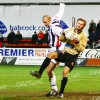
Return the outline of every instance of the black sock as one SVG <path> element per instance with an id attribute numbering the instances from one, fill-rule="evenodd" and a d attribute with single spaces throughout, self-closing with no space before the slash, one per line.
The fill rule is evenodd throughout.
<path id="1" fill-rule="evenodd" d="M 52 59 L 50 59 L 47 57 L 46 57 L 41 66 L 39 70 L 39 74 L 42 75 L 43 72 L 49 64 L 51 60 Z"/>
<path id="2" fill-rule="evenodd" d="M 63 77 L 63 79 L 61 81 L 61 85 L 59 94 L 63 94 L 65 86 L 66 86 L 68 79 L 67 77 Z"/>

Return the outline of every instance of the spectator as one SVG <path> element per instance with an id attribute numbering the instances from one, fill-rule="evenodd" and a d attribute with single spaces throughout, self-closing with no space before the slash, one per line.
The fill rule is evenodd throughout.
<path id="1" fill-rule="evenodd" d="M 42 44 L 43 42 L 44 36 L 44 34 L 41 29 L 38 34 L 38 44 Z"/>
<path id="2" fill-rule="evenodd" d="M 98 38 L 99 41 L 100 39 L 100 19 L 99 22 L 97 24 L 96 31 Z"/>
<path id="3" fill-rule="evenodd" d="M 0 31 L 0 47 L 2 47 L 3 35 Z"/>
<path id="4" fill-rule="evenodd" d="M 10 30 L 12 31 L 8 34 L 7 39 L 9 44 L 13 44 L 14 42 L 15 34 L 13 30 Z"/>
<path id="5" fill-rule="evenodd" d="M 18 32 L 15 34 L 15 43 L 19 43 L 20 40 L 22 40 L 22 33 L 21 35 L 20 31 L 16 31 Z"/>
<path id="6" fill-rule="evenodd" d="M 46 30 L 44 36 L 43 44 L 44 43 L 45 44 L 49 44 L 49 40 L 48 36 L 49 38 L 48 34 L 48 30 Z"/>
<path id="7" fill-rule="evenodd" d="M 36 44 L 38 40 L 38 36 L 35 30 L 34 33 L 32 36 L 32 43 L 35 43 Z"/>
<path id="8" fill-rule="evenodd" d="M 93 42 L 97 41 L 95 40 L 96 38 L 96 24 L 93 20 L 92 18 L 90 25 L 89 23 L 89 30 L 88 28 L 89 35 L 88 39 L 89 37 L 89 42 L 88 43 L 90 48 L 93 48 Z"/>
<path id="9" fill-rule="evenodd" d="M 19 43 L 20 40 L 22 40 L 22 33 L 21 35 L 20 31 L 16 31 L 18 32 L 15 34 L 15 43 Z"/>

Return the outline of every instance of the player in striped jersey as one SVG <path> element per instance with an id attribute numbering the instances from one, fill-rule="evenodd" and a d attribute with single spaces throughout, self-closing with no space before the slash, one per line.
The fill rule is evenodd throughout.
<path id="1" fill-rule="evenodd" d="M 43 16 L 42 20 L 44 24 L 48 29 L 50 41 L 50 44 L 49 42 L 51 49 L 48 51 L 50 52 L 62 50 L 64 49 L 64 43 L 61 43 L 60 39 L 59 41 L 59 37 L 63 31 L 63 29 L 61 27 L 60 22 L 64 12 L 65 6 L 65 5 L 66 4 L 60 3 L 60 8 L 57 14 L 51 19 L 52 18 L 48 15 Z M 56 77 L 53 71 L 56 66 L 58 62 L 53 59 L 52 59 L 48 67 L 47 66 L 45 67 L 40 67 L 39 71 L 38 71 L 41 78 L 41 76 L 45 68 L 47 67 L 47 73 L 49 77 L 51 88 L 52 89 L 51 92 L 50 92 L 47 94 L 45 95 L 49 97 L 49 96 L 53 96 L 58 94 L 58 89 L 56 85 Z M 35 76 L 35 72 L 31 72 L 29 73 L 33 76 Z"/>

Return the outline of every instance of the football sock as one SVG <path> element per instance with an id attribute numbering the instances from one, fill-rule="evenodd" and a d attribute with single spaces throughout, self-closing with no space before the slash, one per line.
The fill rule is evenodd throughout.
<path id="1" fill-rule="evenodd" d="M 54 90 L 58 91 L 58 89 L 56 85 L 56 76 L 54 74 L 53 76 L 50 80 L 51 89 Z"/>
<path id="2" fill-rule="evenodd" d="M 61 85 L 59 94 L 63 94 L 65 86 L 66 86 L 68 79 L 67 77 L 63 77 L 63 79 L 61 81 Z"/>
<path id="3" fill-rule="evenodd" d="M 51 60 L 52 59 L 50 59 L 47 57 L 46 57 L 39 70 L 39 73 L 41 76 L 43 72 L 49 64 Z"/>

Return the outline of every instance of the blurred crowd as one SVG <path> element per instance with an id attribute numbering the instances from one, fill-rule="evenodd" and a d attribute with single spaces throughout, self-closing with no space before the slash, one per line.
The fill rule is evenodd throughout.
<path id="1" fill-rule="evenodd" d="M 95 49 L 96 49 L 100 48 L 100 21 L 99 19 L 98 23 L 95 23 L 93 19 L 92 19 L 89 25 L 88 32 L 88 43 L 86 48 Z M 38 45 L 44 44 L 48 45 L 49 43 L 49 39 L 50 41 L 49 37 L 48 30 L 43 31 L 41 30 L 37 31 L 39 32 L 35 31 L 34 30 L 32 37 L 29 39 L 31 39 L 31 43 L 34 44 L 40 44 Z M 7 37 L 8 44 L 17 44 L 21 42 L 19 41 L 24 39 L 22 36 L 22 35 L 19 30 L 15 33 L 13 30 L 11 30 Z M 0 47 L 2 47 L 2 42 L 4 38 L 3 37 L 2 33 L 0 33 Z"/>
<path id="2" fill-rule="evenodd" d="M 20 40 L 22 40 L 22 33 L 21 35 L 20 31 L 17 31 L 16 35 L 15 32 L 12 30 L 11 30 L 7 37 L 8 44 L 19 43 Z"/>
<path id="3" fill-rule="evenodd" d="M 32 36 L 32 43 L 37 44 L 49 44 L 49 39 L 48 30 L 45 31 L 45 34 L 41 29 L 38 34 L 36 31 L 35 31 Z"/>
<path id="4" fill-rule="evenodd" d="M 95 23 L 93 19 L 92 19 L 89 25 L 88 34 L 89 34 L 88 38 L 89 40 L 88 41 L 87 48 L 100 48 L 100 19 L 97 24 Z"/>
<path id="5" fill-rule="evenodd" d="M 48 44 L 49 42 L 48 30 L 47 29 L 44 33 L 41 29 L 38 33 L 35 31 L 33 33 L 32 37 L 28 39 L 31 39 L 32 42 L 30 43 L 37 44 Z M 18 30 L 16 34 L 15 33 L 13 30 L 11 30 L 7 37 L 8 44 L 17 44 L 21 42 L 19 41 L 23 39 L 22 35 L 19 30 Z"/>

